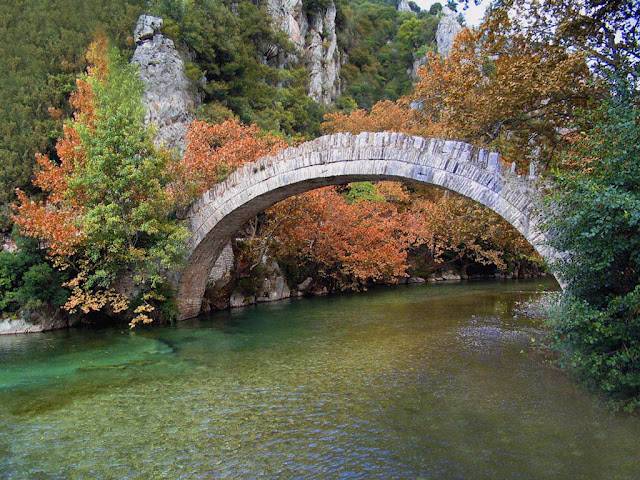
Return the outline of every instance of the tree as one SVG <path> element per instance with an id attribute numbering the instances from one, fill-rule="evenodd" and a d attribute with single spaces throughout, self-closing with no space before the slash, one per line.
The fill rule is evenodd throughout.
<path id="1" fill-rule="evenodd" d="M 445 195 L 440 189 L 415 189 L 409 196 L 411 220 L 407 225 L 412 227 L 415 237 L 422 239 L 411 246 L 416 250 L 422 245 L 429 246 L 426 250 L 430 257 L 427 261 L 429 272 L 454 263 L 460 265 L 464 271 L 469 264 L 494 265 L 500 271 L 518 271 L 521 266 L 535 267 L 540 263 L 539 257 L 523 237 L 504 220 L 481 206 L 455 195 Z M 448 130 L 435 120 L 431 120 L 415 109 L 408 108 L 403 102 L 382 101 L 376 104 L 371 111 L 357 110 L 349 114 L 337 113 L 326 115 L 323 127 L 330 132 L 346 131 L 355 134 L 365 131 L 399 131 L 415 135 L 434 136 L 446 136 Z"/>
<path id="2" fill-rule="evenodd" d="M 87 56 L 90 66 L 87 74 L 78 80 L 78 87 L 71 102 L 75 109 L 74 119 L 65 126 L 65 136 L 56 144 L 60 163 L 55 163 L 46 156 L 38 156 L 39 169 L 33 183 L 45 192 L 45 201 L 32 200 L 20 192 L 14 220 L 24 234 L 44 241 L 58 269 L 73 272 L 74 276 L 66 283 L 72 294 L 64 306 L 69 311 L 86 313 L 105 310 L 112 313 L 132 312 L 132 324 L 151 321 L 154 301 L 163 301 L 163 271 L 174 267 L 180 262 L 187 230 L 171 216 L 173 205 L 167 189 L 171 179 L 171 156 L 154 149 L 151 134 L 144 123 L 144 111 L 141 100 L 143 87 L 134 66 L 128 64 L 115 49 L 109 47 L 106 38 L 100 37 L 90 46 Z"/>
<path id="3" fill-rule="evenodd" d="M 217 183 L 223 180 L 235 169 L 245 163 L 254 161 L 263 156 L 274 154 L 287 145 L 281 138 L 267 133 L 262 133 L 256 125 L 247 126 L 234 119 L 230 119 L 218 124 L 211 125 L 206 122 L 198 120 L 193 121 L 189 128 L 186 137 L 187 146 L 183 158 L 177 166 L 177 179 L 176 188 L 172 189 L 179 202 L 186 206 L 196 198 Z"/>
<path id="4" fill-rule="evenodd" d="M 572 164 L 585 164 L 588 168 L 559 171 L 555 174 L 556 188 L 550 197 L 548 226 L 556 249 L 565 253 L 555 266 L 568 286 L 553 319 L 556 346 L 562 351 L 565 364 L 573 368 L 586 381 L 609 396 L 616 405 L 632 410 L 640 406 L 640 126 L 637 92 L 628 84 L 618 87 L 614 96 L 591 114 L 594 126 L 577 140 L 568 155 Z"/>
<path id="5" fill-rule="evenodd" d="M 619 77 L 623 76 L 633 84 L 637 85 L 639 77 L 640 53 L 640 34 L 639 30 L 640 4 L 635 0 L 546 0 L 542 2 L 533 2 L 529 0 L 501 0 L 493 10 L 486 28 L 489 33 L 512 38 L 518 37 L 528 39 L 533 48 L 546 48 L 550 45 L 566 51 L 575 51 L 584 55 L 595 72 L 603 78 Z"/>
<path id="6" fill-rule="evenodd" d="M 54 269 L 46 257 L 46 253 L 34 239 L 24 238 L 14 235 L 17 247 L 16 252 L 0 251 L 0 311 L 4 313 L 14 313 L 24 309 L 34 309 L 49 306 L 57 309 L 66 302 L 69 294 L 68 290 L 61 286 L 67 278 L 64 272 L 60 272 Z"/>
<path id="7" fill-rule="evenodd" d="M 354 204 L 338 193 L 334 187 L 326 187 L 293 197 L 277 204 L 268 213 L 270 222 L 277 225 L 275 236 L 275 253 L 278 258 L 295 262 L 299 265 L 310 264 L 319 276 L 329 283 L 331 287 L 340 290 L 359 290 L 371 282 L 382 281 L 392 282 L 405 275 L 407 254 L 412 237 L 405 229 L 406 218 L 393 204 L 381 201 L 361 200 Z"/>
<path id="8" fill-rule="evenodd" d="M 0 108 L 0 157 L 2 164 L 0 171 L 0 231 L 10 231 L 10 205 L 14 198 L 15 188 L 28 189 L 34 163 L 34 153 L 40 151 L 55 156 L 55 140 L 62 132 L 63 119 L 69 112 L 67 97 L 74 90 L 75 77 L 87 67 L 83 53 L 96 30 L 103 30 L 121 47 L 128 45 L 135 20 L 145 6 L 142 0 L 16 0 L 0 2 L 0 56 L 4 64 L 0 72 Z"/>
<path id="9" fill-rule="evenodd" d="M 422 107 L 418 113 L 422 123 L 437 128 L 439 134 L 468 141 L 476 145 L 488 146 L 498 150 L 507 161 L 514 161 L 524 168 L 533 160 L 546 164 L 551 163 L 562 141 L 562 137 L 579 109 L 588 107 L 598 93 L 582 54 L 572 54 L 561 48 L 550 45 L 545 48 L 532 47 L 528 39 L 523 37 L 499 37 L 484 30 L 475 31 L 462 30 L 449 57 L 443 60 L 431 52 L 425 66 L 420 69 L 418 83 L 407 101 L 418 102 Z"/>

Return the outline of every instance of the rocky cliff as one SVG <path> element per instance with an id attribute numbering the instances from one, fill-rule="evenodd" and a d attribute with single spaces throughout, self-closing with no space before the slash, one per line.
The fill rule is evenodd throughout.
<path id="1" fill-rule="evenodd" d="M 409 4 L 408 0 L 400 0 L 397 6 L 397 10 L 401 12 L 412 12 L 412 10 Z"/>
<path id="2" fill-rule="evenodd" d="M 443 15 L 437 27 L 436 38 L 438 53 L 443 57 L 447 57 L 450 53 L 456 36 L 462 29 L 457 17 L 456 13 L 445 7 L 443 10 Z"/>
<path id="3" fill-rule="evenodd" d="M 181 154 L 184 150 L 184 140 L 186 131 L 192 119 L 196 103 L 190 83 L 185 74 L 183 61 L 175 47 L 173 41 L 160 33 L 163 22 L 161 18 L 148 15 L 141 15 L 134 30 L 134 39 L 137 45 L 131 62 L 139 64 L 140 74 L 145 86 L 143 100 L 146 110 L 146 122 L 156 127 L 156 145 L 176 150 Z"/>
<path id="4" fill-rule="evenodd" d="M 320 103 L 328 104 L 334 101 L 340 94 L 340 77 L 341 55 L 337 45 L 336 24 L 336 6 L 333 0 L 330 0 L 327 6 L 312 9 L 307 7 L 302 0 L 267 0 L 266 7 L 274 22 L 275 26 L 285 32 L 296 48 L 296 54 L 292 55 L 281 54 L 280 62 L 283 66 L 291 62 L 300 61 L 305 65 L 309 72 L 309 96 Z"/>
<path id="5" fill-rule="evenodd" d="M 455 13 L 448 8 L 445 7 L 437 28 L 436 35 L 436 41 L 438 54 L 443 57 L 448 57 L 451 51 L 456 36 L 463 28 L 460 24 Z M 428 57 L 425 56 L 415 59 L 410 74 L 413 79 L 417 79 L 417 73 L 419 68 L 426 64 L 427 58 Z"/>

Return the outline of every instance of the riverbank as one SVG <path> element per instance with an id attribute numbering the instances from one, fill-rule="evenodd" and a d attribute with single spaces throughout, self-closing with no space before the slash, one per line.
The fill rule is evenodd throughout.
<path id="1" fill-rule="evenodd" d="M 202 314 L 208 314 L 214 312 L 242 308 L 253 305 L 276 302 L 294 298 L 330 296 L 346 292 L 330 291 L 325 286 L 320 286 L 309 277 L 295 288 L 290 288 L 281 273 L 265 278 L 262 284 L 263 289 L 259 295 L 244 295 L 237 290 L 229 294 L 229 289 L 222 287 L 214 291 L 208 290 Z M 71 316 L 62 311 L 29 311 L 21 312 L 20 316 L 5 318 L 0 319 L 0 335 L 15 335 L 46 332 L 76 327 L 83 323 L 77 315 Z M 441 284 L 450 284 L 479 281 L 504 280 L 502 281 L 519 280 L 503 276 L 475 276 L 464 279 L 453 271 L 449 271 L 434 274 L 428 278 L 418 277 L 406 277 L 399 279 L 397 283 L 376 284 L 371 286 L 377 289 L 402 285 Z M 345 293 L 361 294 L 368 292 L 369 288 L 358 291 L 350 291 Z M 547 275 L 540 275 L 532 278 L 552 278 Z"/>

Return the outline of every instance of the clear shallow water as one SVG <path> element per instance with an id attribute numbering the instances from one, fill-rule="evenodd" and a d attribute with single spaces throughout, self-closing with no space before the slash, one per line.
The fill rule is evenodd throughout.
<path id="1" fill-rule="evenodd" d="M 640 479 L 640 418 L 611 414 L 593 397 L 545 362 L 531 341 L 541 336 L 540 321 L 514 315 L 517 304 L 554 288 L 550 282 L 498 282 L 390 288 L 358 295 L 299 300 L 228 312 L 173 327 L 138 330 L 69 331 L 35 335 L 0 337 L 0 479 L 130 478 L 135 479 L 247 478 L 622 479 Z"/>

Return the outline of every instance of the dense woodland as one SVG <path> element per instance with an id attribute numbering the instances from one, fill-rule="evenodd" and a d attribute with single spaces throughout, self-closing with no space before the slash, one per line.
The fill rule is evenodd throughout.
<path id="1" fill-rule="evenodd" d="M 169 320 L 174 313 L 172 289 L 166 273 L 181 267 L 187 230 L 178 214 L 202 193 L 242 164 L 325 133 L 393 130 L 417 135 L 459 139 L 498 150 L 523 173 L 535 161 L 549 187 L 547 219 L 557 250 L 568 253 L 550 267 L 561 274 L 568 287 L 551 313 L 552 343 L 564 364 L 595 388 L 605 392 L 616 406 L 634 410 L 640 403 L 640 218 L 638 100 L 639 48 L 637 26 L 640 10 L 634 1 L 552 0 L 539 5 L 520 0 L 495 1 L 480 28 L 462 30 L 448 59 L 436 54 L 435 33 L 442 11 L 437 7 L 427 12 L 398 12 L 394 3 L 377 0 L 339 1 L 337 20 L 339 45 L 346 59 L 342 69 L 343 95 L 332 105 L 321 105 L 307 97 L 307 72 L 301 63 L 280 67 L 267 54 L 275 47 L 283 53 L 295 48 L 286 36 L 273 28 L 263 4 L 250 2 L 156 0 L 148 5 L 125 0 L 95 3 L 60 0 L 54 9 L 51 2 L 17 2 L 1 6 L 2 56 L 9 66 L 0 75 L 4 111 L 0 123 L 2 230 L 13 235 L 18 250 L 0 252 L 0 310 L 10 316 L 28 310 L 63 311 L 91 322 L 105 317 L 135 324 Z M 480 206 L 443 191 L 388 182 L 322 188 L 284 201 L 250 222 L 235 247 L 238 284 L 249 293 L 260 277 L 265 254 L 279 262 L 292 285 L 311 274 L 329 291 L 362 290 L 375 283 L 394 283 L 409 275 L 422 276 L 451 267 L 466 274 L 499 272 L 515 276 L 536 273 L 546 268 L 531 246 L 506 222 Z M 201 103 L 189 131 L 184 156 L 153 147 L 153 131 L 144 123 L 143 86 L 129 60 L 133 45 L 131 30 L 142 7 L 165 18 L 164 30 L 187 59 L 186 72 Z M 416 80 L 409 75 L 415 60 L 427 55 Z M 306 8 L 322 8 L 323 2 L 305 2 Z"/>

